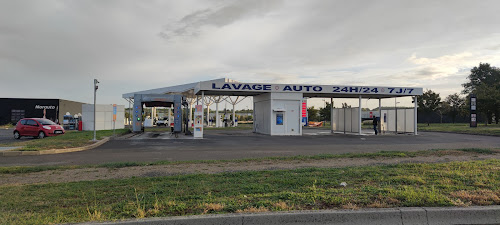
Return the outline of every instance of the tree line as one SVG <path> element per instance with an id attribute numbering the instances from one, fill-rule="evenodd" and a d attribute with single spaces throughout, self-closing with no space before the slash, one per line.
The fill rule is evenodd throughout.
<path id="1" fill-rule="evenodd" d="M 446 97 L 444 101 L 441 101 L 441 97 L 436 93 L 431 90 L 427 90 L 418 100 L 419 112 L 423 114 L 426 118 L 428 123 L 431 114 L 437 114 L 441 119 L 441 123 L 444 115 L 451 117 L 453 123 L 458 119 L 469 118 L 470 106 L 470 96 L 474 94 L 477 98 L 477 112 L 480 119 L 482 119 L 485 124 L 499 123 L 500 119 L 500 68 L 494 67 L 487 63 L 480 63 L 479 65 L 471 69 L 468 77 L 468 82 L 462 84 L 463 88 L 461 94 L 455 93 Z"/>
<path id="2" fill-rule="evenodd" d="M 456 93 L 446 96 L 443 100 L 439 94 L 429 89 L 424 92 L 422 96 L 418 96 L 417 100 L 418 106 L 419 122 L 431 123 L 432 122 L 438 122 L 442 123 L 445 117 L 447 122 L 468 122 L 470 105 L 470 96 L 474 94 L 477 98 L 477 110 L 479 122 L 483 122 L 486 124 L 499 123 L 500 119 L 500 68 L 494 67 L 487 63 L 480 63 L 479 65 L 471 69 L 470 73 L 467 77 L 468 81 L 462 85 L 463 89 L 460 93 Z M 309 121 L 313 121 L 330 120 L 330 103 L 327 102 L 325 107 L 317 109 L 313 107 L 308 108 Z M 342 107 L 348 107 L 346 104 Z"/>

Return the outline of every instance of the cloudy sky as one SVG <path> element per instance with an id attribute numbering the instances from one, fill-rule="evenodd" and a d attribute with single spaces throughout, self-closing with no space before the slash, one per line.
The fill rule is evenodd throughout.
<path id="1" fill-rule="evenodd" d="M 98 104 L 127 103 L 120 97 L 124 93 L 224 77 L 246 82 L 296 83 L 354 85 L 415 86 L 436 91 L 443 97 L 462 90 L 461 86 L 472 67 L 484 62 L 500 67 L 500 1 L 400 1 L 333 1 L 225 0 L 140 1 L 86 0 L 72 1 L 0 0 L 0 97 L 49 98 L 60 98 L 91 103 L 93 99 L 92 84 L 94 78 L 101 80 Z M 320 99 L 311 104 L 323 104 Z"/>

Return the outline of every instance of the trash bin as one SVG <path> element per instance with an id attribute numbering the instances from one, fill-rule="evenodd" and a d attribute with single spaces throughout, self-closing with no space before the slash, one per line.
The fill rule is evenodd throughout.
<path id="1" fill-rule="evenodd" d="M 78 123 L 78 131 L 82 131 L 83 129 L 83 122 L 80 120 Z"/>

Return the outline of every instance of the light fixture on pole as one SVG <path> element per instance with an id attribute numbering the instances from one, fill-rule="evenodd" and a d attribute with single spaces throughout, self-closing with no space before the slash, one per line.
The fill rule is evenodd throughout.
<path id="1" fill-rule="evenodd" d="M 97 141 L 96 138 L 96 94 L 98 87 L 97 83 L 98 84 L 99 83 L 97 79 L 94 79 L 94 126 L 93 124 L 94 132 L 93 141 Z"/>

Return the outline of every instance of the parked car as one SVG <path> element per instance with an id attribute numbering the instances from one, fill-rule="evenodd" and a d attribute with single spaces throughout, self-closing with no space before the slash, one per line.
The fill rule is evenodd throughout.
<path id="1" fill-rule="evenodd" d="M 48 136 L 52 136 L 61 135 L 65 133 L 65 131 L 63 127 L 57 124 L 50 120 L 41 118 L 25 118 L 20 120 L 17 124 L 15 129 L 13 132 L 15 139 L 19 139 L 23 136 L 31 136 L 37 138 L 44 138 Z"/>
<path id="2" fill-rule="evenodd" d="M 156 125 L 159 126 L 168 126 L 169 124 L 168 117 L 163 117 L 165 118 L 160 118 L 156 121 Z"/>

